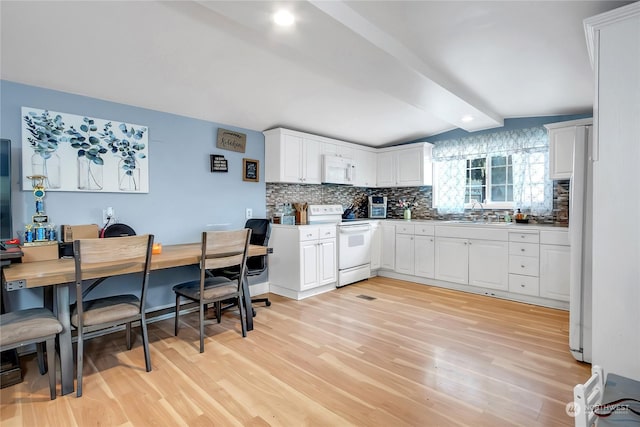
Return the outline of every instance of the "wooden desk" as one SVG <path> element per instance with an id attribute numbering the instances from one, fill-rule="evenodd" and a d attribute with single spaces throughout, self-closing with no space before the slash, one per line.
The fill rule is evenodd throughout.
<path id="1" fill-rule="evenodd" d="M 73 259 L 59 259 L 53 260 L 16 264 L 3 268 L 2 272 L 4 285 L 8 291 L 15 290 L 51 286 L 55 287 L 54 302 L 57 308 L 57 316 L 63 327 L 63 331 L 59 334 L 61 369 L 61 387 L 63 395 L 74 392 L 73 355 L 71 335 L 69 285 L 75 283 L 75 265 Z M 199 264 L 201 252 L 201 244 L 199 243 L 164 245 L 161 254 L 152 254 L 151 271 L 157 270 Z M 247 280 L 243 280 L 245 303 L 247 310 L 247 330 L 253 330 L 251 299 Z M 269 248 L 256 245 L 250 245 L 249 256 L 257 256 L 264 255 L 269 252 Z M 135 271 L 120 271 L 116 272 L 112 271 L 96 271 L 92 278 L 98 278 L 107 275 L 127 274 Z"/>

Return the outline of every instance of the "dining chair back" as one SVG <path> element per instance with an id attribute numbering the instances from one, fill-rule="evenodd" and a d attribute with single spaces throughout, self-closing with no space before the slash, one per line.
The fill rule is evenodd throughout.
<path id="1" fill-rule="evenodd" d="M 269 219 L 253 218 L 246 221 L 245 228 L 251 229 L 251 239 L 250 243 L 253 245 L 268 246 L 271 230 L 271 223 Z M 268 267 L 268 255 L 253 256 L 248 258 L 245 276 L 249 277 L 261 275 Z M 234 280 L 241 275 L 238 269 L 227 269 L 216 271 L 214 274 L 223 276 Z M 265 303 L 266 306 L 270 306 L 271 302 L 266 298 L 251 298 L 252 303 Z M 252 315 L 256 315 L 255 314 L 252 308 Z"/>
<path id="2" fill-rule="evenodd" d="M 151 371 L 151 367 L 145 310 L 153 241 L 155 236 L 149 234 L 137 236 L 75 240 L 74 246 L 76 289 L 76 303 L 71 316 L 71 324 L 78 330 L 77 351 L 77 397 L 82 396 L 83 351 L 84 335 L 90 332 L 126 324 L 127 349 L 131 349 L 131 328 L 133 322 L 139 321 L 142 334 L 146 371 Z M 125 274 L 134 274 L 139 278 L 140 288 L 139 294 L 113 295 L 89 300 L 89 293 L 97 286 L 109 279 L 109 283 L 123 279 Z M 83 291 L 83 284 L 91 282 L 90 286 Z"/>
<path id="3" fill-rule="evenodd" d="M 239 308 L 242 332 L 242 336 L 246 338 L 246 320 L 244 307 L 241 302 L 243 298 L 242 276 L 234 280 L 224 277 L 210 275 L 209 271 L 235 267 L 244 275 L 249 246 L 251 230 L 246 229 L 231 231 L 206 231 L 202 233 L 201 246 L 200 279 L 175 285 L 173 289 L 176 295 L 175 322 L 175 335 L 178 336 L 181 298 L 196 302 L 199 306 L 200 352 L 204 352 L 204 315 L 205 307 L 209 304 L 231 299 L 236 299 Z"/>
<path id="4" fill-rule="evenodd" d="M 44 342 L 46 345 L 47 361 L 49 376 L 49 382 L 50 396 L 51 400 L 56 399 L 56 374 L 55 357 L 56 353 L 55 344 L 56 335 L 61 332 L 63 328 L 61 324 L 56 318 L 51 311 L 45 308 L 31 308 L 4 313 L 0 315 L 0 352 L 15 349 L 32 344 L 40 345 Z M 44 373 L 46 370 L 44 366 L 40 366 L 40 372 Z M 38 349 L 38 359 L 40 359 L 40 349 Z"/>

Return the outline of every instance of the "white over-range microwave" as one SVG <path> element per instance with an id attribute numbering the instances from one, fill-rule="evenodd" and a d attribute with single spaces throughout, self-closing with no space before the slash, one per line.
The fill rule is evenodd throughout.
<path id="1" fill-rule="evenodd" d="M 331 155 L 323 155 L 322 183 L 342 184 L 349 185 L 354 185 L 355 165 L 352 159 Z"/>

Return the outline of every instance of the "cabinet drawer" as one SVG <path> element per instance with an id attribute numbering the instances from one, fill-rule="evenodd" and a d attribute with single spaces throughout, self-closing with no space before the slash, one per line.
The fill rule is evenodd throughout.
<path id="1" fill-rule="evenodd" d="M 302 241 L 317 240 L 319 236 L 319 228 L 315 227 L 306 227 L 302 228 L 302 226 L 299 230 L 299 240 Z"/>
<path id="2" fill-rule="evenodd" d="M 335 238 L 336 236 L 336 227 L 320 227 L 319 230 L 318 234 L 318 238 L 322 239 L 327 238 Z"/>
<path id="3" fill-rule="evenodd" d="M 396 225 L 396 234 L 409 234 L 413 235 L 415 230 L 414 224 L 398 224 L 400 225 Z"/>
<path id="4" fill-rule="evenodd" d="M 533 257 L 539 257 L 539 245 L 531 243 L 509 242 L 509 254 L 511 255 Z"/>
<path id="5" fill-rule="evenodd" d="M 435 227 L 432 225 L 423 225 L 417 224 L 419 225 L 415 225 L 415 235 L 427 235 L 431 236 L 434 235 Z"/>
<path id="6" fill-rule="evenodd" d="M 516 274 L 509 274 L 509 292 L 517 293 L 535 296 L 539 295 L 539 279 L 536 277 L 527 276 Z"/>
<path id="7" fill-rule="evenodd" d="M 509 232 L 509 242 L 535 243 L 539 243 L 539 234 L 536 230 L 531 232 Z"/>
<path id="8" fill-rule="evenodd" d="M 530 257 L 510 255 L 509 260 L 509 273 L 516 274 L 521 274 L 531 276 L 539 276 L 539 259 L 536 257 Z"/>

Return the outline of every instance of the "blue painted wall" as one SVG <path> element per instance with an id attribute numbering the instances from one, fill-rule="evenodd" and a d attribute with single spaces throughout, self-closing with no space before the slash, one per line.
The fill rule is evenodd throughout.
<path id="1" fill-rule="evenodd" d="M 158 243 L 169 244 L 199 241 L 201 232 L 206 229 L 224 229 L 241 228 L 245 223 L 245 208 L 252 208 L 254 217 L 264 217 L 266 213 L 266 189 L 264 179 L 257 183 L 243 181 L 241 173 L 243 157 L 260 160 L 260 177 L 264 177 L 264 138 L 261 132 L 61 92 L 0 80 L 0 137 L 12 140 L 12 209 L 14 230 L 22 229 L 25 223 L 30 223 L 35 210 L 32 192 L 21 190 L 21 107 L 25 106 L 144 125 L 149 127 L 149 194 L 139 194 L 60 192 L 48 191 L 45 198 L 45 211 L 56 225 L 101 223 L 103 209 L 109 206 L 113 207 L 120 222 L 130 225 L 138 234 L 153 233 Z M 159 307 L 173 302 L 172 283 L 198 277 L 194 268 L 160 270 L 152 274 L 150 286 L 158 288 L 155 292 L 150 288 L 150 307 Z M 242 132 L 247 135 L 246 153 L 239 153 L 215 148 L 218 127 Z M 39 291 L 11 292 L 12 306 L 29 306 L 39 304 Z M 223 154 L 228 161 L 229 173 L 211 173 L 209 154 Z M 256 283 L 267 279 L 259 278 Z"/>
<path id="2" fill-rule="evenodd" d="M 35 208 L 32 192 L 21 190 L 21 107 L 25 106 L 144 125 L 149 127 L 149 174 L 150 190 L 147 194 L 92 193 L 48 191 L 45 200 L 45 211 L 56 225 L 101 223 L 103 209 L 109 206 L 114 207 L 118 220 L 134 228 L 138 234 L 154 233 L 157 241 L 167 244 L 199 241 L 201 231 L 207 228 L 239 228 L 245 223 L 245 208 L 252 208 L 254 217 L 265 217 L 265 180 L 258 183 L 243 181 L 241 176 L 242 158 L 260 159 L 260 176 L 264 177 L 264 138 L 261 132 L 66 93 L 0 80 L 1 109 L 0 114 L 0 137 L 12 140 L 12 165 L 13 215 L 14 229 L 18 229 L 31 220 Z M 245 154 L 215 148 L 218 127 L 239 131 L 247 135 L 247 148 Z M 210 173 L 209 154 L 223 154 L 229 163 L 229 173 Z"/>

